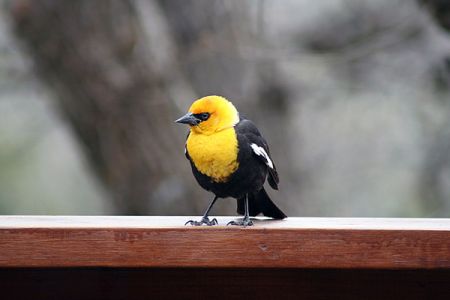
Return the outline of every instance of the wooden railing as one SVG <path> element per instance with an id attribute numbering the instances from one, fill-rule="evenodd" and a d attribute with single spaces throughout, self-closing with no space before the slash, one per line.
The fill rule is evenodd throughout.
<path id="1" fill-rule="evenodd" d="M 415 299 L 450 295 L 450 219 L 318 218 L 291 218 L 281 221 L 258 219 L 253 227 L 242 228 L 233 226 L 195 227 L 182 225 L 191 217 L 116 217 L 92 216 L 88 217 L 0 216 L 0 286 L 9 285 L 17 289 L 6 288 L 7 293 L 16 292 L 24 297 L 39 291 L 45 299 L 46 293 L 69 299 L 65 293 L 70 290 L 74 300 L 89 295 L 94 299 L 124 299 L 132 297 L 157 295 L 171 297 L 205 296 L 215 292 L 237 296 L 258 295 L 265 297 L 302 296 L 335 297 L 336 293 L 360 299 L 379 298 L 388 299 L 381 295 L 406 296 Z M 221 217 L 218 224 L 226 224 L 232 218 Z"/>

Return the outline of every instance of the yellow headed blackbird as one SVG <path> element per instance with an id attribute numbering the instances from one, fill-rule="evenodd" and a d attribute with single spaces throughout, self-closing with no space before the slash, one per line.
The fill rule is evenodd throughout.
<path id="1" fill-rule="evenodd" d="M 255 216 L 260 213 L 276 219 L 283 219 L 287 216 L 271 201 L 263 186 L 267 177 L 269 185 L 274 189 L 278 189 L 279 178 L 274 164 L 270 156 L 268 144 L 251 121 L 239 116 L 238 112 L 232 103 L 220 96 L 208 96 L 194 101 L 187 114 L 174 122 L 188 124 L 190 128 L 185 147 L 185 155 L 190 162 L 194 176 L 202 188 L 215 194 L 214 198 L 200 221 L 189 220 L 186 224 L 198 226 L 203 224 L 210 225 L 217 225 L 217 219 L 208 219 L 208 214 L 218 198 L 232 197 L 237 199 L 237 213 L 245 215 L 243 220 L 238 222 L 232 221 L 230 225 L 251 226 L 252 222 L 249 216 Z"/>

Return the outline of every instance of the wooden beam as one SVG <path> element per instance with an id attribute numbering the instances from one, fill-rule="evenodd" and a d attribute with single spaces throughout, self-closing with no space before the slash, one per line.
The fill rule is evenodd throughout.
<path id="1" fill-rule="evenodd" d="M 227 268 L 305 268 L 328 269 L 450 269 L 450 219 L 321 218 L 291 218 L 281 221 L 255 219 L 255 226 L 246 228 L 222 226 L 206 227 L 183 226 L 185 221 L 195 217 L 116 217 L 94 216 L 0 216 L 0 267 L 190 267 Z M 225 224 L 233 218 L 219 217 L 219 224 Z"/>

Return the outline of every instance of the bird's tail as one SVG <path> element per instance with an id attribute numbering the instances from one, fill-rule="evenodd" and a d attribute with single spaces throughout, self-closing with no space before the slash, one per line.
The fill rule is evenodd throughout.
<path id="1" fill-rule="evenodd" d="M 249 212 L 250 216 L 255 216 L 261 213 L 265 216 L 270 217 L 276 219 L 283 219 L 287 217 L 272 201 L 263 187 L 261 190 L 253 194 L 248 194 L 249 204 Z M 245 212 L 245 198 L 244 197 L 237 199 L 238 206 L 237 209 L 237 213 L 243 215 Z"/>

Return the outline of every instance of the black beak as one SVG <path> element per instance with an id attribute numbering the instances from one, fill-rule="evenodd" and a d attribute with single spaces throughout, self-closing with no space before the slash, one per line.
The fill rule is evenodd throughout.
<path id="1" fill-rule="evenodd" d="M 176 120 L 174 121 L 177 123 L 188 124 L 194 126 L 199 124 L 201 120 L 197 119 L 192 113 L 187 113 L 187 114 Z"/>

